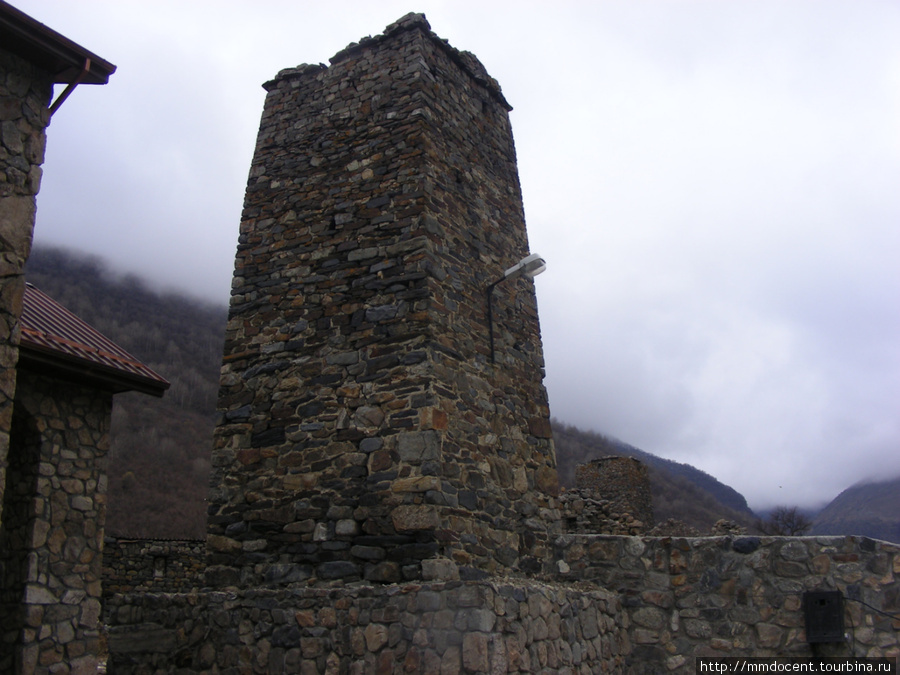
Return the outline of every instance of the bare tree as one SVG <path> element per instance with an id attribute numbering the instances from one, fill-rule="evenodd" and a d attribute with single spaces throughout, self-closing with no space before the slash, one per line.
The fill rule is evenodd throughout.
<path id="1" fill-rule="evenodd" d="M 761 534 L 772 536 L 801 536 L 810 530 L 812 526 L 812 520 L 799 511 L 798 507 L 778 506 L 773 509 L 765 520 L 756 520 L 756 526 Z"/>

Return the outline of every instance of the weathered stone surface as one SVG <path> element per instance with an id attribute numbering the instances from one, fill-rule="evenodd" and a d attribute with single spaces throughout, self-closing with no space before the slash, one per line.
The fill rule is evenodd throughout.
<path id="1" fill-rule="evenodd" d="M 644 534 L 654 525 L 653 512 L 649 478 L 646 466 L 635 458 L 610 456 L 594 460 L 576 468 L 576 489 L 590 501 L 602 500 L 607 503 L 600 521 L 593 515 L 594 522 L 587 520 L 586 515 L 578 514 L 583 522 L 575 531 L 588 532 L 607 532 L 615 534 Z M 625 529 L 611 531 L 609 520 L 623 520 Z M 627 524 L 628 515 L 635 521 L 639 521 L 639 525 Z"/>
<path id="2" fill-rule="evenodd" d="M 731 656 L 812 655 L 804 636 L 803 592 L 825 588 L 842 590 L 849 608 L 860 587 L 868 587 L 869 618 L 864 620 L 859 607 L 852 611 L 854 625 L 881 625 L 880 629 L 855 638 L 855 654 L 881 655 L 882 646 L 900 653 L 900 640 L 889 622 L 880 622 L 883 598 L 895 597 L 900 586 L 894 562 L 900 554 L 899 546 L 882 542 L 872 546 L 855 537 L 706 537 L 686 538 L 591 535 L 563 535 L 554 541 L 557 552 L 571 567 L 562 578 L 585 580 L 620 591 L 624 614 L 619 618 L 635 648 L 633 658 L 644 672 L 663 672 L 675 662 L 677 672 L 692 672 L 695 657 L 726 653 Z M 849 644 L 833 645 L 836 655 L 851 656 Z M 591 621 L 582 621 L 582 631 L 593 632 Z"/>
<path id="3" fill-rule="evenodd" d="M 398 532 L 426 530 L 433 530 L 440 526 L 440 520 L 437 512 L 435 508 L 430 506 L 402 506 L 397 508 L 392 512 L 391 517 L 394 527 Z"/>
<path id="4" fill-rule="evenodd" d="M 0 546 L 0 632 L 6 645 L 10 635 L 17 635 L 17 646 L 37 668 L 59 663 L 72 671 L 82 672 L 96 662 L 101 603 L 101 556 L 105 518 L 106 467 L 112 394 L 61 381 L 20 368 L 15 397 L 16 410 L 7 472 L 16 492 L 7 495 Z M 12 649 L 0 649 L 0 672 L 12 672 Z M 6 548 L 12 541 L 25 548 Z"/>
<path id="5" fill-rule="evenodd" d="M 13 538 L 20 537 L 21 519 L 25 514 L 3 514 L 9 508 L 15 511 L 21 508 L 31 516 L 39 516 L 39 538 L 43 540 L 47 534 L 47 514 L 34 514 L 26 503 L 32 495 L 6 494 L 7 485 L 11 491 L 25 478 L 16 466 L 17 459 L 10 450 L 10 437 L 13 432 L 13 414 L 17 389 L 16 366 L 18 359 L 19 322 L 25 285 L 24 270 L 31 246 L 36 208 L 35 197 L 39 189 L 49 103 L 52 92 L 52 74 L 9 51 L 10 45 L 0 44 L 0 522 L 4 536 L 13 532 Z M 41 656 L 33 631 L 22 634 L 19 602 L 24 594 L 23 581 L 19 565 L 6 558 L 21 559 L 21 552 L 8 549 L 8 539 L 0 543 L 0 570 L 0 587 L 3 591 L 0 601 L 0 644 L 13 642 L 10 636 L 25 635 L 27 644 L 21 646 L 26 670 L 37 664 Z M 13 650 L 0 646 L 0 672 L 13 672 Z M 45 541 L 36 546 L 46 551 Z M 41 589 L 42 600 L 46 589 Z"/>
<path id="6" fill-rule="evenodd" d="M 106 537 L 104 541 L 103 560 L 103 574 L 104 596 L 116 593 L 130 593 L 138 590 L 153 592 L 185 592 L 199 589 L 203 584 L 203 576 L 205 568 L 206 542 L 194 540 L 169 540 L 162 542 Z M 295 581 L 310 577 L 308 572 L 305 577 L 297 577 Z M 297 566 L 289 566 L 292 570 Z"/>

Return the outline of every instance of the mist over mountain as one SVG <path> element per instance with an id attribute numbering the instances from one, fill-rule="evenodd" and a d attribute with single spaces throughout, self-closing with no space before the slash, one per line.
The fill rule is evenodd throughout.
<path id="1" fill-rule="evenodd" d="M 107 532 L 115 535 L 154 538 L 200 538 L 205 537 L 206 497 L 217 390 L 227 309 L 175 294 L 157 292 L 137 277 L 114 274 L 101 260 L 61 249 L 35 246 L 26 269 L 26 279 L 170 381 L 171 386 L 162 399 L 135 393 L 116 394 L 111 425 Z"/>
<path id="2" fill-rule="evenodd" d="M 205 536 L 206 496 L 218 384 L 227 308 L 170 292 L 160 292 L 134 276 L 115 274 L 100 259 L 57 248 L 35 246 L 25 278 L 168 379 L 172 386 L 162 399 L 131 393 L 116 396 L 112 420 L 107 531 L 114 535 L 153 538 L 201 538 Z M 573 487 L 576 465 L 608 455 L 632 456 L 648 465 L 657 523 L 672 517 L 705 532 L 722 517 L 752 528 L 754 516 L 742 494 L 693 466 L 657 457 L 621 441 L 574 427 L 556 418 L 552 421 L 561 485 Z M 857 486 L 845 490 L 815 518 L 815 534 L 855 534 L 900 541 L 900 479 Z M 554 411 L 564 419 L 566 411 Z"/>

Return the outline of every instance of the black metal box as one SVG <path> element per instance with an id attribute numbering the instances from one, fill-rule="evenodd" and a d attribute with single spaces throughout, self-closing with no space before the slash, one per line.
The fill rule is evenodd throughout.
<path id="1" fill-rule="evenodd" d="M 808 643 L 831 643 L 844 641 L 843 597 L 840 591 L 814 591 L 803 593 L 803 607 L 805 619 L 806 637 Z"/>

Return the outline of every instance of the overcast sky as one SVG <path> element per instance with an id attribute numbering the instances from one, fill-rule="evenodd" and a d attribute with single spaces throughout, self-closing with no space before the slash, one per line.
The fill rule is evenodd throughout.
<path id="1" fill-rule="evenodd" d="M 284 67 L 321 62 L 364 35 L 373 35 L 409 11 L 423 11 L 437 34 L 480 58 L 510 100 L 531 248 L 548 259 L 548 272 L 536 279 L 552 414 L 563 421 L 606 433 L 660 456 L 692 463 L 742 492 L 755 509 L 779 503 L 818 506 L 857 481 L 900 473 L 900 2 L 855 0 L 535 2 L 465 1 L 376 2 L 11 0 L 14 5 L 119 67 L 107 86 L 80 86 L 51 121 L 35 241 L 68 246 L 103 257 L 118 268 L 204 298 L 227 302 L 243 194 L 264 97 L 261 85 Z"/>

